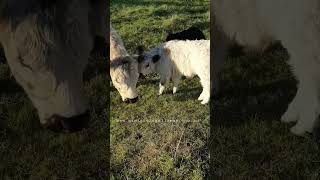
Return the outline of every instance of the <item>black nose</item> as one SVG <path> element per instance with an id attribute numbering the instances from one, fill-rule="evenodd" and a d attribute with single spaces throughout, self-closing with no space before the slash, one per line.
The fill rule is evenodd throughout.
<path id="1" fill-rule="evenodd" d="M 138 97 L 131 99 L 128 98 L 124 100 L 125 103 L 132 104 L 137 102 L 138 101 Z"/>
<path id="2" fill-rule="evenodd" d="M 46 124 L 44 124 L 44 127 L 51 130 L 55 132 L 63 132 L 70 133 L 79 131 L 83 129 L 84 128 L 88 127 L 89 117 L 90 119 L 89 111 L 86 111 L 85 113 L 67 118 L 58 115 L 54 115 L 49 118 Z"/>

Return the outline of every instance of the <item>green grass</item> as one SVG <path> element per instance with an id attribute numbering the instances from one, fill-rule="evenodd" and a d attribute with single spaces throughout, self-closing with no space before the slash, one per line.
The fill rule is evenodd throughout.
<path id="1" fill-rule="evenodd" d="M 106 120 L 108 116 L 109 98 L 108 81 L 105 76 L 101 75 L 87 80 L 85 89 L 92 105 L 91 110 L 91 119 L 90 128 L 74 134 L 59 134 L 43 129 L 40 124 L 36 111 L 20 86 L 15 81 L 13 77 L 10 77 L 10 71 L 7 65 L 0 64 L 0 179 L 99 179 L 104 179 L 108 176 L 107 172 L 108 164 L 108 140 Z"/>
<path id="2" fill-rule="evenodd" d="M 201 179 L 207 177 L 209 166 L 208 144 L 209 128 L 209 106 L 201 105 L 197 98 L 200 94 L 202 89 L 198 78 L 182 80 L 177 94 L 172 95 L 172 84 L 167 88 L 162 96 L 157 95 L 158 90 L 159 76 L 150 76 L 143 80 L 138 81 L 138 89 L 140 96 L 140 100 L 135 104 L 128 105 L 121 102 L 121 98 L 115 88 L 111 87 L 111 178 L 116 179 Z M 170 32 L 180 31 L 193 26 L 199 27 L 209 39 L 209 1 L 202 1 L 198 0 L 190 1 L 175 0 L 171 1 L 154 1 L 148 0 L 126 1 L 113 0 L 111 3 L 111 21 L 114 29 L 116 29 L 122 38 L 127 49 L 130 53 L 134 53 L 137 46 L 142 45 L 147 48 L 151 48 L 156 46 L 165 41 L 166 36 Z"/>
<path id="3" fill-rule="evenodd" d="M 237 56 L 229 57 L 226 65 L 222 73 L 221 94 L 213 99 L 211 108 L 212 120 L 210 143 L 211 159 L 212 164 L 211 169 L 212 176 L 218 179 L 316 179 L 320 179 L 320 156 L 318 143 L 311 136 L 301 137 L 295 136 L 288 131 L 295 124 L 285 124 L 280 122 L 280 116 L 286 109 L 288 104 L 294 96 L 296 91 L 296 82 L 287 63 L 289 57 L 285 50 L 276 45 L 264 54 L 240 54 Z"/>

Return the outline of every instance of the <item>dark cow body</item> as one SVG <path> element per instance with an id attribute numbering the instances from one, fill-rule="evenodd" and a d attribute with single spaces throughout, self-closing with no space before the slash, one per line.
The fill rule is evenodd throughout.
<path id="1" fill-rule="evenodd" d="M 205 36 L 201 30 L 195 27 L 191 27 L 188 29 L 184 30 L 180 32 L 169 34 L 166 39 L 166 41 L 175 40 L 198 40 L 205 39 Z"/>

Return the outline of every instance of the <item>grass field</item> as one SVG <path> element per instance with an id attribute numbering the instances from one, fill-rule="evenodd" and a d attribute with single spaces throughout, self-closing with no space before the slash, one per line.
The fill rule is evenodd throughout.
<path id="1" fill-rule="evenodd" d="M 7 65 L 0 63 L 0 179 L 6 180 L 17 179 L 95 179 L 106 179 L 108 164 L 108 136 L 107 121 L 109 105 L 109 95 L 108 80 L 105 75 L 89 78 L 88 75 L 85 89 L 91 104 L 91 115 L 90 128 L 74 134 L 59 134 L 43 129 L 40 124 L 36 111 L 20 86 L 18 86 L 13 77 L 10 77 L 10 71 Z"/>
<path id="2" fill-rule="evenodd" d="M 209 166 L 208 142 L 209 130 L 209 106 L 201 105 L 197 99 L 202 89 L 198 79 L 188 80 L 183 80 L 180 85 L 177 94 L 172 95 L 172 83 L 166 90 L 163 96 L 157 96 L 159 79 L 157 76 L 151 76 L 138 82 L 138 89 L 140 96 L 140 100 L 135 104 L 128 105 L 121 102 L 121 98 L 115 88 L 111 88 L 111 175 L 112 179 L 202 179 L 207 177 Z M 202 30 L 209 39 L 209 1 L 184 1 L 180 0 L 164 1 L 139 0 L 135 1 L 111 0 L 111 21 L 114 29 L 116 29 L 122 38 L 127 49 L 130 53 L 134 53 L 137 46 L 142 45 L 148 48 L 154 47 L 163 42 L 168 32 L 174 32 L 182 30 L 194 25 Z"/>
<path id="3" fill-rule="evenodd" d="M 290 127 L 294 124 L 284 124 L 280 122 L 280 116 L 286 109 L 288 104 L 294 96 L 296 91 L 296 82 L 292 75 L 287 63 L 289 57 L 285 50 L 278 44 L 276 44 L 264 54 L 246 54 L 240 53 L 229 57 L 226 65 L 222 73 L 221 94 L 216 97 L 212 100 L 211 113 L 212 120 L 210 144 L 211 156 L 211 169 L 212 177 L 219 179 L 298 179 L 320 179 L 320 160 L 319 145 L 315 139 L 310 136 L 302 137 L 297 137 L 289 133 Z"/>

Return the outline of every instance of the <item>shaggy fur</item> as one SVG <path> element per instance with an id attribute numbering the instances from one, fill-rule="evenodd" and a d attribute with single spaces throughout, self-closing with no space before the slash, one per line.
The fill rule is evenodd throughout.
<path id="1" fill-rule="evenodd" d="M 205 37 L 202 31 L 199 29 L 195 27 L 191 27 L 188 29 L 184 30 L 180 32 L 169 34 L 166 39 L 166 41 L 175 40 L 200 40 L 205 39 Z"/>
<path id="2" fill-rule="evenodd" d="M 87 102 L 82 91 L 83 87 L 82 74 L 86 65 L 93 42 L 94 37 L 99 36 L 106 36 L 105 24 L 106 10 L 100 9 L 91 10 L 91 8 L 98 6 L 105 5 L 105 1 L 101 0 L 72 0 L 68 1 L 58 0 L 27 0 L 23 1 L 13 0 L 0 0 L 0 43 L 3 48 L 10 69 L 17 81 L 23 88 L 33 103 L 37 110 L 42 124 L 45 125 L 55 120 L 57 116 L 62 118 L 76 117 L 88 110 Z M 91 19 L 96 16 L 101 16 L 101 19 Z"/>
<path id="3" fill-rule="evenodd" d="M 214 20 L 215 25 L 213 30 L 214 36 L 214 56 L 217 64 L 222 64 L 221 61 L 225 59 L 225 52 L 228 40 L 232 37 L 238 42 L 244 45 L 258 49 L 263 49 L 265 45 L 273 40 L 280 40 L 285 48 L 287 49 L 290 55 L 290 65 L 292 66 L 293 72 L 299 82 L 297 94 L 280 120 L 286 122 L 297 122 L 295 126 L 291 128 L 291 132 L 298 135 L 302 135 L 306 132 L 312 132 L 315 122 L 319 115 L 320 110 L 319 93 L 320 67 L 319 63 L 320 59 L 320 25 L 319 21 L 320 15 L 320 2 L 316 0 L 303 1 L 293 0 L 295 1 L 285 0 L 280 1 L 250 0 L 239 1 L 229 0 L 214 0 L 213 5 Z"/>
<path id="4" fill-rule="evenodd" d="M 137 81 L 139 76 L 138 69 L 138 65 L 137 61 L 132 58 L 127 52 L 125 48 L 122 40 L 115 30 L 110 26 L 110 68 L 110 75 L 113 83 L 116 88 L 121 96 L 123 101 L 127 101 L 131 99 L 137 99 L 138 95 L 136 88 Z"/>
<path id="5" fill-rule="evenodd" d="M 199 76 L 200 80 L 203 90 L 198 99 L 202 101 L 201 103 L 204 104 L 208 103 L 210 99 L 210 41 L 208 40 L 182 41 L 174 40 L 162 44 L 158 47 L 153 49 L 146 53 L 142 54 L 144 60 L 139 63 L 139 71 L 145 75 L 154 72 L 160 74 L 159 95 L 163 93 L 165 87 L 165 83 L 172 79 L 174 85 L 173 89 L 173 93 L 176 93 L 181 76 L 185 76 L 191 78 L 195 75 Z"/>

